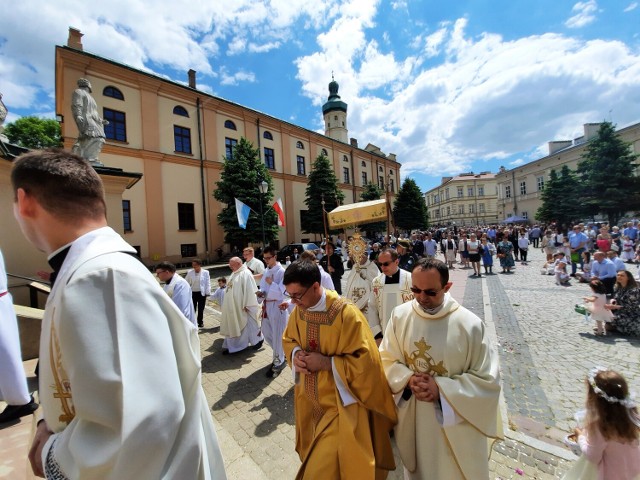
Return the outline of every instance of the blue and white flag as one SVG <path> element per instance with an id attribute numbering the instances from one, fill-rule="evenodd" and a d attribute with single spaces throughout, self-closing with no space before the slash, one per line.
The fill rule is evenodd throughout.
<path id="1" fill-rule="evenodd" d="M 238 223 L 240 228 L 246 229 L 247 222 L 250 212 L 250 207 L 239 200 L 235 197 L 235 204 L 237 215 Z"/>

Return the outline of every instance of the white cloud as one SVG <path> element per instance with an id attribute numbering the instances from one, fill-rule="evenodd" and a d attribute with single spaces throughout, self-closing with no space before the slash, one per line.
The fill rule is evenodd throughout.
<path id="1" fill-rule="evenodd" d="M 221 77 L 220 83 L 223 85 L 237 85 L 241 82 L 247 82 L 254 83 L 256 80 L 254 73 L 241 70 L 233 74 L 227 73 L 226 69 L 222 69 L 220 77 Z"/>
<path id="2" fill-rule="evenodd" d="M 576 13 L 566 21 L 565 24 L 568 28 L 581 28 L 591 23 L 596 19 L 595 14 L 598 8 L 596 0 L 589 0 L 582 2 L 578 2 L 573 6 L 572 11 Z"/>
<path id="3" fill-rule="evenodd" d="M 519 158 L 511 162 L 509 162 L 510 167 L 511 166 L 514 167 L 524 164 L 525 162 L 526 161 L 521 158 Z"/>
<path id="4" fill-rule="evenodd" d="M 639 3 L 637 2 L 633 2 L 627 6 L 623 11 L 625 12 L 629 12 L 634 10 L 638 7 Z"/>

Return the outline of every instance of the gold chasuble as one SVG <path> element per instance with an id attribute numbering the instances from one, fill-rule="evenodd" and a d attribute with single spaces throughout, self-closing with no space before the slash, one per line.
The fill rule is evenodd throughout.
<path id="1" fill-rule="evenodd" d="M 441 402 L 418 401 L 413 394 L 408 400 L 400 399 L 398 403 L 398 424 L 395 430 L 397 443 L 401 458 L 409 474 L 404 477 L 413 480 L 480 480 L 489 478 L 488 460 L 493 442 L 502 436 L 502 425 L 499 410 L 500 389 L 498 356 L 489 338 L 484 324 L 480 318 L 460 305 L 447 292 L 441 310 L 432 315 L 425 312 L 415 300 L 395 307 L 380 347 L 380 351 L 388 382 L 394 394 L 401 394 L 414 372 L 428 373 L 434 377 L 439 388 Z M 442 414 L 448 405 L 446 418 Z"/>
<path id="2" fill-rule="evenodd" d="M 389 434 L 396 422 L 395 405 L 385 377 L 377 347 L 365 318 L 357 307 L 333 291 L 326 290 L 326 312 L 312 312 L 296 307 L 291 315 L 283 339 L 285 354 L 292 367 L 291 358 L 296 347 L 308 352 L 316 351 L 333 359 L 333 371 L 321 371 L 310 375 L 296 374 L 294 403 L 296 419 L 296 448 L 302 463 L 296 479 L 384 479 L 395 466 Z M 356 402 L 344 406 L 333 372 L 338 372 L 342 385 Z"/>

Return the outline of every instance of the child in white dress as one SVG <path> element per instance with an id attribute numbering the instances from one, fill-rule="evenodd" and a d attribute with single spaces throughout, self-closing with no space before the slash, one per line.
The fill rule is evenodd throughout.
<path id="1" fill-rule="evenodd" d="M 611 321 L 613 317 L 612 313 L 604 308 L 607 303 L 606 292 L 606 288 L 602 281 L 598 279 L 593 279 L 588 283 L 594 295 L 590 297 L 584 297 L 584 301 L 587 303 L 586 308 L 590 313 L 591 319 L 596 322 L 595 336 L 604 336 L 605 334 L 604 323 Z"/>

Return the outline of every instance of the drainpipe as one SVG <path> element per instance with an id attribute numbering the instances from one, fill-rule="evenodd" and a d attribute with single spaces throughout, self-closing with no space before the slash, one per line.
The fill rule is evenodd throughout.
<path id="1" fill-rule="evenodd" d="M 203 223 L 204 231 L 205 253 L 206 261 L 209 262 L 209 248 L 208 229 L 206 201 L 207 199 L 205 182 L 203 149 L 202 138 L 201 111 L 200 113 L 201 104 L 199 96 L 196 101 L 197 124 L 198 132 L 199 155 L 200 159 L 200 170 L 201 190 L 203 210 Z"/>

